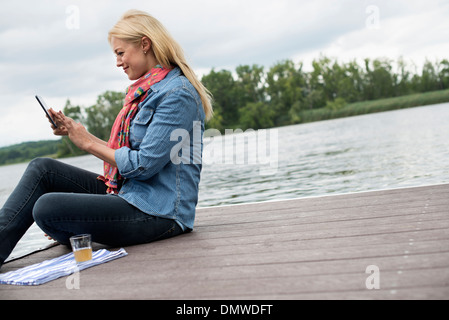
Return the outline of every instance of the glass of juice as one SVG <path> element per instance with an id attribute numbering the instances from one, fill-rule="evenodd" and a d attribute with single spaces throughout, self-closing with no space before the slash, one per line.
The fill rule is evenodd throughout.
<path id="1" fill-rule="evenodd" d="M 82 235 L 78 235 L 70 237 L 70 241 L 76 262 L 78 263 L 80 262 L 84 262 L 92 259 L 92 248 L 91 235 L 89 234 L 80 234 Z"/>

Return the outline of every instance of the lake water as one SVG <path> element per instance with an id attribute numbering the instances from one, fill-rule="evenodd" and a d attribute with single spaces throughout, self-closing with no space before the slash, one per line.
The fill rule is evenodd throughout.
<path id="1" fill-rule="evenodd" d="M 203 171 L 201 181 L 198 207 L 203 207 L 346 193 L 445 183 L 449 183 L 449 103 L 441 104 L 332 120 L 271 129 L 265 131 L 228 134 L 205 139 Z M 0 206 L 4 203 L 26 168 L 26 163 L 0 167 L 2 182 L 0 186 Z M 34 224 L 15 248 L 10 259 L 51 244 Z M 91 155 L 61 160 L 98 173 L 102 171 L 102 163 Z"/>

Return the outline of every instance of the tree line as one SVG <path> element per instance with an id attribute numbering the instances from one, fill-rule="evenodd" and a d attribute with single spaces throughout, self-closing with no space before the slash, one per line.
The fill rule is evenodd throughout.
<path id="1" fill-rule="evenodd" d="M 54 140 L 44 140 L 46 141 L 41 141 L 25 142 L 5 147 L 0 148 L 0 165 L 15 164 L 13 163 L 25 162 L 38 156 L 48 155 L 49 156 L 55 156 L 58 152 L 60 141 Z"/>
<path id="2" fill-rule="evenodd" d="M 377 99 L 388 98 L 449 88 L 449 61 L 445 59 L 433 63 L 427 60 L 420 71 L 405 62 L 402 58 L 395 62 L 386 58 L 366 59 L 360 64 L 354 61 L 343 63 L 325 56 L 313 61 L 311 71 L 305 73 L 303 63 L 295 63 L 290 60 L 278 62 L 266 71 L 263 66 L 255 65 L 250 66 L 246 65 L 237 67 L 234 73 L 228 70 L 212 71 L 201 79 L 214 96 L 214 104 L 215 116 L 210 125 L 218 129 L 238 127 L 256 129 L 300 123 L 302 111 L 324 108 L 339 109 L 350 103 Z"/>

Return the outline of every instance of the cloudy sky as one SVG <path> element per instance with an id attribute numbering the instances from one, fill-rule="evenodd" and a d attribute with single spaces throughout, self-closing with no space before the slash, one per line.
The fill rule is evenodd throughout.
<path id="1" fill-rule="evenodd" d="M 350 1 L 322 0 L 307 1 L 299 0 L 165 0 L 161 1 L 75 0 L 28 0 L 8 1 L 2 0 L 0 15 L 0 147 L 21 142 L 55 138 L 34 97 L 37 93 L 44 97 L 48 105 L 57 110 L 62 109 L 68 98 L 74 103 L 87 107 L 95 103 L 97 96 L 107 90 L 123 91 L 130 83 L 125 74 L 115 66 L 115 58 L 107 41 L 107 32 L 126 10 L 134 8 L 147 11 L 162 22 L 183 47 L 190 62 L 199 75 L 208 73 L 212 68 L 234 70 L 239 64 L 259 64 L 268 68 L 280 60 L 289 59 L 304 63 L 306 70 L 313 59 L 323 54 L 344 61 L 356 59 L 386 57 L 396 60 L 399 56 L 419 67 L 426 59 L 433 61 L 449 57 L 449 0 L 354 0 Z"/>

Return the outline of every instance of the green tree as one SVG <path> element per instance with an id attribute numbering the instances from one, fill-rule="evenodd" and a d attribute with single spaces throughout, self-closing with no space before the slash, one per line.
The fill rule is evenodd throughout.
<path id="1" fill-rule="evenodd" d="M 363 100 L 371 100 L 390 97 L 394 97 L 394 83 L 395 83 L 392 71 L 391 61 L 387 59 L 375 59 L 371 62 L 368 58 L 365 61 L 365 82 L 364 95 Z"/>
<path id="2" fill-rule="evenodd" d="M 423 66 L 420 82 L 420 92 L 425 92 L 437 90 L 442 88 L 441 87 L 439 82 L 439 78 L 436 69 L 432 63 L 430 61 L 426 60 Z"/>
<path id="3" fill-rule="evenodd" d="M 239 107 L 243 106 L 250 102 L 265 102 L 265 80 L 264 67 L 257 65 L 250 66 L 246 65 L 241 65 L 236 68 L 237 78 L 237 91 Z"/>
<path id="4" fill-rule="evenodd" d="M 111 129 L 114 122 L 119 112 L 123 106 L 124 102 L 125 94 L 121 92 L 107 91 L 106 92 L 98 96 L 96 104 L 86 109 L 87 116 L 86 121 L 86 125 L 90 133 L 91 133 L 97 137 L 106 141 L 109 139 Z"/>
<path id="5" fill-rule="evenodd" d="M 313 64 L 314 69 L 311 75 L 312 86 L 316 89 L 315 91 L 322 93 L 323 98 L 321 101 L 320 106 L 326 105 L 326 102 L 331 102 L 338 98 L 341 98 L 347 101 L 359 101 L 361 98 L 361 93 L 363 89 L 363 81 L 364 76 L 362 71 L 355 60 L 345 64 L 341 64 L 336 60 L 332 60 L 326 56 L 321 56 L 320 59 L 314 61 Z"/>
<path id="6" fill-rule="evenodd" d="M 355 60 L 349 62 L 338 68 L 338 80 L 337 87 L 336 98 L 341 98 L 348 102 L 354 102 L 362 100 L 363 82 L 363 72 Z"/>
<path id="7" fill-rule="evenodd" d="M 230 71 L 224 70 L 216 72 L 213 68 L 210 73 L 202 77 L 202 81 L 203 83 L 213 95 L 213 99 L 214 117 L 206 126 L 220 130 L 227 126 L 231 126 L 239 121 L 238 116 L 239 116 L 238 109 L 239 107 L 236 89 L 236 83 Z"/>
<path id="8" fill-rule="evenodd" d="M 443 59 L 443 60 L 439 62 L 438 67 L 439 73 L 438 71 L 438 76 L 440 84 L 441 89 L 448 89 L 449 87 L 449 62 L 447 59 Z"/>
<path id="9" fill-rule="evenodd" d="M 269 98 L 269 102 L 272 108 L 275 112 L 275 125 L 280 125 L 292 123 L 292 116 L 291 112 L 296 113 L 300 110 L 304 99 L 303 94 L 306 83 L 306 79 L 305 75 L 302 71 L 302 65 L 301 63 L 297 69 L 293 61 L 289 60 L 285 60 L 276 64 L 268 71 L 266 79 L 267 86 L 266 91 Z"/>
<path id="10" fill-rule="evenodd" d="M 325 83 L 323 73 L 323 64 L 327 63 L 328 58 L 322 57 L 320 60 L 313 60 L 312 63 L 313 70 L 309 73 L 308 82 L 307 95 L 306 104 L 309 109 L 313 109 L 320 108 L 325 106 L 327 100 L 325 92 Z"/>
<path id="11" fill-rule="evenodd" d="M 250 128 L 255 130 L 259 129 L 273 127 L 275 122 L 273 120 L 275 112 L 269 105 L 263 102 L 248 102 L 240 111 L 240 123 L 243 131 Z"/>
<path id="12" fill-rule="evenodd" d="M 395 91 L 395 96 L 398 96 L 410 94 L 412 89 L 410 85 L 411 77 L 412 76 L 407 64 L 402 57 L 400 57 L 397 62 L 398 66 L 398 72 L 396 76 Z"/>

